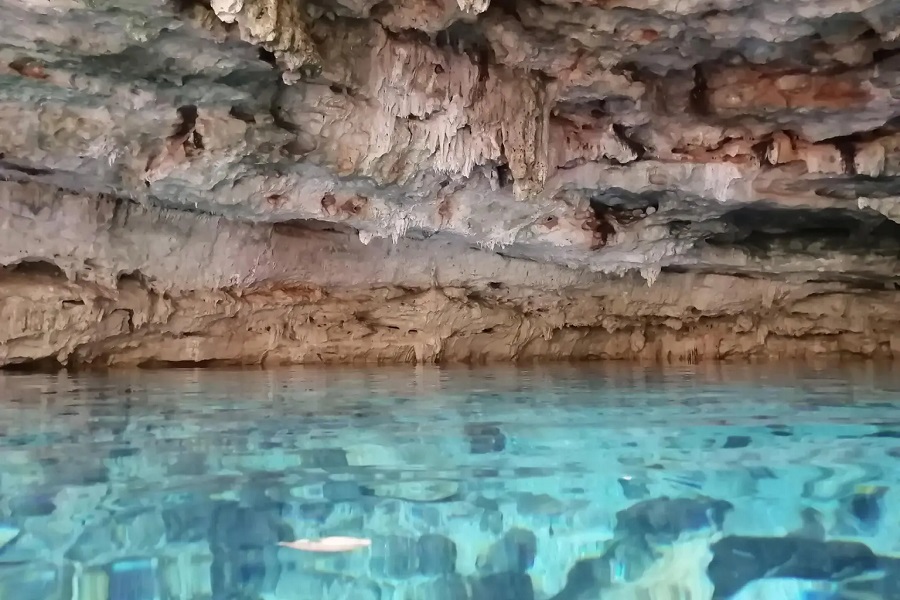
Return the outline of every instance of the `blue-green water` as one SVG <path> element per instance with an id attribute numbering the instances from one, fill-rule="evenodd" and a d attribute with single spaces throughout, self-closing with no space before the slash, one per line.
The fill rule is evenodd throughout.
<path id="1" fill-rule="evenodd" d="M 851 368 L 710 367 L 662 371 L 619 365 L 538 369 L 420 369 L 130 372 L 107 375 L 0 375 L 0 600 L 711 600 L 900 599 L 900 373 L 864 365 Z M 372 540 L 369 548 L 326 556 L 278 546 L 280 541 L 347 536 Z"/>

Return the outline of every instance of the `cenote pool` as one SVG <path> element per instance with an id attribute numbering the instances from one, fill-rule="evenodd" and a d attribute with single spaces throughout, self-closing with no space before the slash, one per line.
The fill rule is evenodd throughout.
<path id="1" fill-rule="evenodd" d="M 715 366 L 660 370 L 620 365 L 534 369 L 314 369 L 275 371 L 166 371 L 67 376 L 20 374 L 0 375 L 0 600 L 527 600 L 900 599 L 900 374 L 867 365 L 844 368 Z M 369 546 L 346 552 L 322 553 L 283 547 L 278 543 L 335 536 L 371 540 Z"/>

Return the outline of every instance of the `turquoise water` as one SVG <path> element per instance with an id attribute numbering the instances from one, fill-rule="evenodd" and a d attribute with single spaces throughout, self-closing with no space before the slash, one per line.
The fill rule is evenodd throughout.
<path id="1" fill-rule="evenodd" d="M 900 373 L 864 365 L 853 368 L 711 367 L 661 371 L 618 365 L 537 369 L 421 369 L 131 372 L 108 375 L 0 375 L 0 600 L 529 600 L 900 599 Z M 346 535 L 372 541 L 369 548 L 326 555 L 278 546 L 278 542 Z"/>

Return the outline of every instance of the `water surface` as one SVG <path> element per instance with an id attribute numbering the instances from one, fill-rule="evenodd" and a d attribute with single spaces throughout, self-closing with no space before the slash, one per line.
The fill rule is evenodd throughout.
<path id="1" fill-rule="evenodd" d="M 599 600 L 702 600 L 716 598 L 900 598 L 900 492 L 900 374 L 866 365 L 849 368 L 711 366 L 663 371 L 622 365 L 521 370 L 513 368 L 130 372 L 105 375 L 0 375 L 0 599 L 33 600 Z M 278 547 L 280 541 L 346 535 L 373 540 L 370 548 L 332 556 Z"/>

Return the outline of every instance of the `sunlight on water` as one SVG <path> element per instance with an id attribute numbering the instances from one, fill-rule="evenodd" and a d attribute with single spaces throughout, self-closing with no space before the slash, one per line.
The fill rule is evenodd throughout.
<path id="1" fill-rule="evenodd" d="M 663 371 L 620 365 L 534 369 L 420 369 L 129 372 L 106 375 L 0 375 L 0 600 L 703 600 L 900 599 L 900 475 L 900 375 L 868 366 L 834 369 L 717 366 Z"/>

